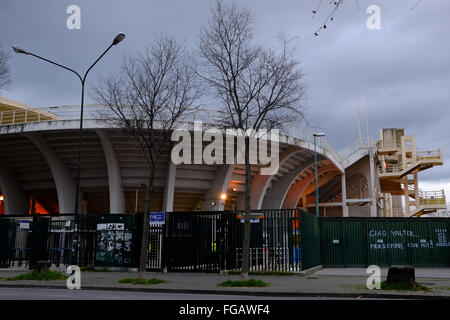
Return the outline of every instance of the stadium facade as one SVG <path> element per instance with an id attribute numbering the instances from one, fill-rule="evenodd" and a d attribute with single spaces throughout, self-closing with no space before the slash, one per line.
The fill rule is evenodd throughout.
<path id="1" fill-rule="evenodd" d="M 441 150 L 417 152 L 413 136 L 404 136 L 404 129 L 381 129 L 379 141 L 368 138 L 359 139 L 339 152 L 335 151 L 324 137 L 317 137 L 319 207 L 321 216 L 334 217 L 401 217 L 418 216 L 441 209 L 447 209 L 444 191 L 422 191 L 419 187 L 419 172 L 443 164 Z M 76 173 L 79 126 L 79 106 L 35 108 L 4 98 L 0 98 L 0 214 L 8 215 L 73 213 L 75 205 Z M 142 151 L 133 138 L 115 124 L 105 120 L 102 114 L 106 107 L 96 105 L 87 107 L 84 118 L 80 205 L 84 213 L 131 213 L 143 211 L 148 178 L 148 166 Z M 176 211 L 231 210 L 244 208 L 245 173 L 244 166 L 239 164 L 174 164 L 170 157 L 171 145 L 167 145 L 167 154 L 161 157 L 157 166 L 152 211 Z M 262 175 L 260 165 L 252 165 L 251 208 L 256 209 L 301 208 L 306 211 L 315 212 L 315 193 L 314 136 L 309 129 L 290 126 L 279 137 L 279 170 L 271 175 Z M 189 126 L 195 121 L 212 124 L 218 111 L 199 110 L 184 122 Z"/>

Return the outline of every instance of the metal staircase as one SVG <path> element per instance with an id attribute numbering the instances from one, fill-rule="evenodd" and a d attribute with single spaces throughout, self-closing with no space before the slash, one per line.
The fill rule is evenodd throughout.
<path id="1" fill-rule="evenodd" d="M 412 183 L 407 181 L 407 192 L 405 191 L 405 194 L 408 198 L 405 204 L 405 209 L 404 216 L 409 217 L 418 217 L 424 214 L 430 213 L 439 210 L 444 210 L 447 208 L 446 199 L 445 195 L 444 190 L 432 191 L 424 191 L 418 188 L 416 193 L 415 185 L 413 180 Z M 405 190 L 405 185 L 406 184 L 402 184 L 402 189 Z M 409 197 L 414 199 L 414 201 L 410 201 Z"/>

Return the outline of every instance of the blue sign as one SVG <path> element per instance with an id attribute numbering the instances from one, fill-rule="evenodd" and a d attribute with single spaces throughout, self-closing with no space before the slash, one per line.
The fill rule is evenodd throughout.
<path id="1" fill-rule="evenodd" d="M 249 221 L 250 219 L 250 223 L 259 223 L 259 218 L 250 218 Z M 245 223 L 245 219 L 241 219 L 241 223 Z"/>
<path id="2" fill-rule="evenodd" d="M 165 224 L 165 212 L 151 212 L 150 215 L 150 225 L 161 224 Z"/>

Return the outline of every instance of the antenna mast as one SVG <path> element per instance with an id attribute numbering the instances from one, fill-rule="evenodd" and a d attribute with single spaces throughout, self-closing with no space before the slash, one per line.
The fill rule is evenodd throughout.
<path id="1" fill-rule="evenodd" d="M 357 72 L 355 72 L 355 85 L 356 97 L 357 115 L 358 125 L 359 141 L 361 147 L 362 135 L 361 129 L 360 110 L 359 96 L 358 87 L 358 81 Z"/>

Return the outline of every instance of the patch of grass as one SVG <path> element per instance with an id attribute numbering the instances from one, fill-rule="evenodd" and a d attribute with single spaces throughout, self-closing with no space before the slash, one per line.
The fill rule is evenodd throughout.
<path id="1" fill-rule="evenodd" d="M 404 283 L 392 284 L 388 284 L 387 281 L 383 281 L 382 283 L 381 281 L 381 289 L 384 290 L 399 290 L 418 291 L 428 291 L 431 289 L 426 286 L 420 284 L 416 282 L 415 284 L 407 283 L 409 282 Z"/>
<path id="2" fill-rule="evenodd" d="M 31 272 L 19 275 L 15 277 L 6 278 L 6 280 L 10 281 L 25 280 L 34 280 L 43 281 L 60 280 L 64 280 L 68 278 L 68 276 L 55 271 L 47 270 L 46 271 L 40 272 Z"/>
<path id="3" fill-rule="evenodd" d="M 250 270 L 249 275 L 264 276 L 272 276 L 276 275 L 285 276 L 292 276 L 297 275 L 296 273 L 288 271 L 251 271 Z M 227 272 L 228 275 L 240 275 L 241 272 L 238 270 L 232 270 Z"/>
<path id="4" fill-rule="evenodd" d="M 101 268 L 97 269 L 91 266 L 87 266 L 89 267 L 80 267 L 80 271 L 85 272 L 109 272 L 111 271 L 106 268 Z"/>
<path id="5" fill-rule="evenodd" d="M 127 278 L 119 280 L 119 283 L 127 283 L 145 285 L 150 285 L 164 283 L 168 283 L 169 281 L 155 278 L 149 279 L 150 280 L 135 278 Z"/>
<path id="6" fill-rule="evenodd" d="M 267 287 L 269 284 L 260 280 L 256 279 L 250 279 L 248 280 L 227 280 L 218 284 L 218 286 L 227 287 Z"/>
<path id="7" fill-rule="evenodd" d="M 438 290 L 445 290 L 450 291 L 450 287 L 444 286 L 436 286 L 438 287 L 434 287 L 433 289 Z"/>

